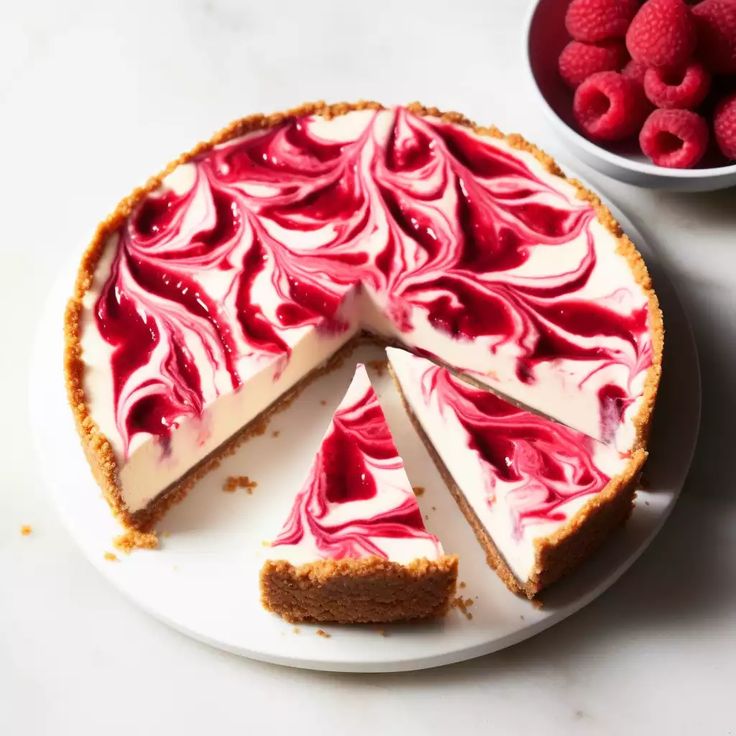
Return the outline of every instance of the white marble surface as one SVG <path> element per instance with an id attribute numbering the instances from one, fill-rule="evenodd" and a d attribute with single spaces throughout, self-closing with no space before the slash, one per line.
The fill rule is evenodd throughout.
<path id="1" fill-rule="evenodd" d="M 736 676 L 736 486 L 733 470 L 736 398 L 736 190 L 700 195 L 657 194 L 591 176 L 657 244 L 692 316 L 701 353 L 704 381 L 703 433 L 691 477 L 671 520 L 648 552 L 617 585 L 587 609 L 539 637 L 502 653 L 436 671 L 386 676 L 345 676 L 293 671 L 239 659 L 188 640 L 134 609 L 87 564 L 59 522 L 34 469 L 26 412 L 28 350 L 41 301 L 61 263 L 88 238 L 97 219 L 147 174 L 227 121 L 245 113 L 283 108 L 304 100 L 373 97 L 390 103 L 418 99 L 523 133 L 568 162 L 527 94 L 520 62 L 520 27 L 527 3 L 520 0 L 432 2 L 260 2 L 0 2 L 0 129 L 4 144 L 0 174 L 0 312 L 6 347 L 0 351 L 0 371 L 5 387 L 0 436 L 0 734 L 229 733 L 257 727 L 273 732 L 354 733 L 479 730 L 498 733 L 590 734 L 736 734 L 733 693 Z M 23 523 L 34 526 L 29 538 L 18 534 Z"/>

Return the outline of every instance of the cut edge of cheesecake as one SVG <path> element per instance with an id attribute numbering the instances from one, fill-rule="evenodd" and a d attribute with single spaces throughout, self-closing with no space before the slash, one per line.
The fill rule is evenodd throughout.
<path id="1" fill-rule="evenodd" d="M 403 564 L 375 557 L 357 559 L 321 560 L 295 566 L 288 561 L 278 560 L 267 560 L 260 573 L 261 599 L 264 608 L 293 623 L 310 622 L 347 624 L 352 623 L 384 623 L 438 618 L 444 615 L 450 607 L 457 579 L 458 559 L 456 555 L 444 555 L 435 560 L 422 558 Z"/>
<path id="2" fill-rule="evenodd" d="M 304 379 L 160 494 L 142 511 L 131 513 L 124 504 L 119 482 L 119 467 L 111 444 L 92 417 L 85 397 L 80 318 L 82 314 L 84 296 L 93 284 L 95 270 L 109 239 L 146 195 L 156 190 L 174 169 L 217 145 L 254 131 L 268 129 L 293 116 L 320 115 L 328 119 L 354 111 L 368 109 L 386 109 L 383 104 L 373 101 L 346 102 L 331 104 L 319 101 L 268 115 L 255 114 L 236 120 L 190 150 L 174 159 L 160 172 L 119 202 L 113 212 L 99 224 L 81 260 L 72 296 L 68 302 L 64 317 L 64 368 L 67 393 L 83 448 L 93 474 L 113 512 L 125 527 L 145 531 L 150 530 L 170 506 L 183 499 L 194 484 L 216 466 L 221 458 L 233 452 L 242 441 L 260 433 L 271 415 L 285 406 L 309 381 L 332 367 L 332 359 Z M 663 318 L 647 267 L 641 255 L 600 198 L 575 179 L 568 179 L 553 158 L 518 134 L 503 135 L 496 127 L 479 126 L 460 113 L 444 111 L 415 102 L 406 106 L 408 110 L 418 115 L 438 118 L 470 129 L 476 134 L 504 140 L 511 147 L 530 154 L 550 173 L 569 183 L 576 189 L 578 198 L 592 204 L 598 220 L 617 240 L 617 252 L 626 259 L 637 284 L 647 293 L 652 344 L 652 362 L 645 379 L 640 409 L 632 421 L 635 428 L 635 452 L 645 447 L 650 428 L 660 378 L 664 338 Z"/>
<path id="3" fill-rule="evenodd" d="M 624 470 L 614 477 L 563 525 L 551 534 L 534 540 L 535 558 L 533 569 L 526 582 L 519 580 L 508 564 L 487 530 L 481 522 L 427 435 L 403 392 L 399 380 L 389 360 L 388 369 L 407 415 L 449 490 L 473 531 L 486 556 L 489 566 L 494 569 L 502 581 L 512 592 L 534 599 L 546 588 L 577 567 L 598 549 L 611 532 L 625 523 L 633 508 L 638 480 L 648 452 L 640 448 L 632 453 Z"/>

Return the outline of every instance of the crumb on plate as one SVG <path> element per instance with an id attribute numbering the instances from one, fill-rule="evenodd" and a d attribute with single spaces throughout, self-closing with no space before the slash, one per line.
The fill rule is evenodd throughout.
<path id="1" fill-rule="evenodd" d="M 225 481 L 222 488 L 226 492 L 233 492 L 238 489 L 241 488 L 245 489 L 249 495 L 250 495 L 257 486 L 257 482 L 252 480 L 246 475 L 239 475 L 237 476 L 228 476 Z"/>
<path id="2" fill-rule="evenodd" d="M 457 596 L 452 602 L 452 606 L 460 611 L 466 618 L 466 619 L 471 620 L 473 617 L 472 613 L 468 610 L 474 603 L 473 599 L 469 598 L 464 598 L 461 596 Z"/>
<path id="3" fill-rule="evenodd" d="M 114 539 L 113 544 L 116 549 L 128 553 L 136 549 L 156 549 L 159 545 L 159 540 L 156 532 L 143 532 L 131 529 Z"/>

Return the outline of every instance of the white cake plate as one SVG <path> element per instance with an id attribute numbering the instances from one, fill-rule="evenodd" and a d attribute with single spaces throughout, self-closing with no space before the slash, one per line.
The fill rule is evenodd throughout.
<path id="1" fill-rule="evenodd" d="M 614 209 L 614 213 L 644 254 L 655 279 L 668 330 L 663 378 L 646 472 L 647 490 L 640 492 L 630 521 L 596 556 L 546 594 L 541 610 L 510 593 L 486 564 L 480 548 L 404 413 L 388 376 L 372 376 L 412 482 L 427 489 L 418 499 L 429 528 L 440 536 L 447 551 L 460 555 L 461 596 L 472 599 L 471 619 L 455 608 L 443 621 L 418 625 L 362 626 L 321 626 L 330 636 L 317 636 L 317 626 L 294 627 L 261 609 L 257 576 L 264 557 L 264 543 L 278 531 L 330 418 L 353 374 L 353 360 L 309 386 L 290 407 L 273 418 L 267 434 L 248 442 L 199 484 L 160 524 L 161 548 L 155 551 L 136 551 L 117 562 L 104 559 L 120 531 L 92 477 L 81 450 L 66 399 L 61 368 L 63 309 L 73 282 L 73 269 L 63 274 L 51 295 L 39 329 L 31 370 L 31 418 L 42 472 L 66 525 L 90 562 L 136 604 L 175 629 L 218 648 L 268 662 L 318 670 L 369 672 L 413 670 L 456 662 L 499 650 L 528 638 L 557 623 L 591 602 L 618 579 L 653 539 L 670 512 L 684 482 L 696 442 L 700 409 L 700 384 L 696 349 L 685 313 L 668 279 L 659 271 L 656 255 L 628 220 Z M 224 493 L 222 484 L 229 475 L 247 475 L 259 483 L 252 496 L 242 490 Z M 383 356 L 378 348 L 356 350 L 355 358 L 365 361 Z"/>

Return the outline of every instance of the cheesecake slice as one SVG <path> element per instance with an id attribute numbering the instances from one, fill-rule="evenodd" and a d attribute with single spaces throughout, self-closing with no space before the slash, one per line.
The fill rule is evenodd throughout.
<path id="1" fill-rule="evenodd" d="M 407 410 L 457 502 L 487 554 L 488 562 L 512 591 L 532 597 L 583 561 L 613 529 L 626 521 L 632 507 L 636 482 L 646 454 L 642 449 L 626 455 L 575 430 L 511 404 L 490 391 L 471 384 L 430 361 L 396 348 L 388 348 L 389 366 Z"/>
<path id="2" fill-rule="evenodd" d="M 283 528 L 269 549 L 268 558 L 261 571 L 262 605 L 288 620 L 343 623 L 382 622 L 429 618 L 444 614 L 455 589 L 457 557 L 445 555 L 439 539 L 426 530 L 416 499 L 364 366 L 359 364 L 349 389 L 335 413 L 301 491 L 297 495 Z"/>

